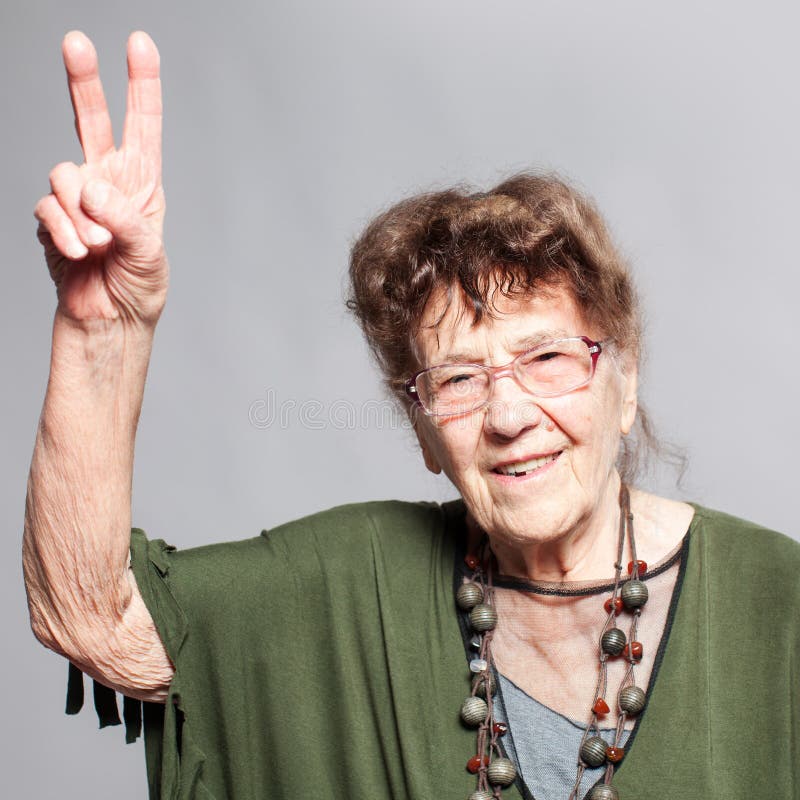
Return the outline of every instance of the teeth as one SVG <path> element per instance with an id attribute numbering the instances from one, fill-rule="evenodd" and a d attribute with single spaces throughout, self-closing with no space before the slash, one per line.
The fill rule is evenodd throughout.
<path id="1" fill-rule="evenodd" d="M 559 453 L 532 459 L 528 461 L 509 464 L 496 468 L 495 471 L 501 474 L 516 476 L 524 475 L 536 469 L 541 467 L 557 458 Z"/>

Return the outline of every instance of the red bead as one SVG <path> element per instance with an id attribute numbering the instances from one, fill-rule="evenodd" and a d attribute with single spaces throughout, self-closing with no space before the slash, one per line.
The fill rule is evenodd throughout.
<path id="1" fill-rule="evenodd" d="M 600 697 L 595 703 L 593 707 L 594 712 L 599 715 L 603 715 L 609 713 L 610 709 L 604 698 Z"/>
<path id="2" fill-rule="evenodd" d="M 623 657 L 627 659 L 632 656 L 633 660 L 641 660 L 643 653 L 643 646 L 641 642 L 633 641 L 629 644 L 626 644 L 623 650 Z"/>
<path id="3" fill-rule="evenodd" d="M 646 562 L 642 560 L 637 559 L 636 563 L 638 566 L 638 572 L 640 576 L 646 574 L 648 566 Z M 634 563 L 632 560 L 628 565 L 628 573 L 632 575 L 634 570 Z"/>
<path id="4" fill-rule="evenodd" d="M 606 748 L 606 758 L 612 763 L 617 763 L 623 759 L 624 753 L 624 748 L 620 747 L 610 746 Z"/>
<path id="5" fill-rule="evenodd" d="M 493 730 L 494 734 L 498 736 L 502 736 L 506 734 L 508 730 L 508 726 L 502 722 L 495 722 L 493 725 Z"/>
<path id="6" fill-rule="evenodd" d="M 621 613 L 624 609 L 624 605 L 620 596 L 615 598 L 609 598 L 605 601 L 604 606 L 606 613 L 611 613 L 612 605 L 613 600 L 613 606 L 617 614 Z"/>
<path id="7" fill-rule="evenodd" d="M 473 774 L 478 773 L 482 766 L 486 766 L 488 764 L 488 760 L 487 756 L 476 755 L 468 760 L 466 767 L 469 772 Z"/>
<path id="8" fill-rule="evenodd" d="M 467 554 L 464 559 L 465 563 L 471 570 L 475 570 L 479 566 L 480 562 L 478 558 L 473 554 Z"/>

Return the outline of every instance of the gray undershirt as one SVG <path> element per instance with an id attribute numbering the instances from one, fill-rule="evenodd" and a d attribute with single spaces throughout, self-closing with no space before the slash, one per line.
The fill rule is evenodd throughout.
<path id="1" fill-rule="evenodd" d="M 508 679 L 500 675 L 500 689 L 495 698 L 495 716 L 509 725 L 510 732 L 503 737 L 502 742 L 521 775 L 524 782 L 537 800 L 566 800 L 572 790 L 577 772 L 577 753 L 586 726 L 574 722 L 535 700 Z M 586 768 L 577 797 L 582 798 L 602 776 L 605 766 L 595 768 Z M 614 728 L 603 728 L 598 732 L 609 744 L 613 744 Z M 624 745 L 628 737 L 628 731 L 624 731 L 621 744 Z"/>

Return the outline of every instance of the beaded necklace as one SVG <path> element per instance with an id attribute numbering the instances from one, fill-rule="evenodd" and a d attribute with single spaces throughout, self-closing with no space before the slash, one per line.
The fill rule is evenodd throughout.
<path id="1" fill-rule="evenodd" d="M 588 800 L 619 800 L 618 789 L 611 783 L 615 767 L 625 755 L 621 744 L 626 718 L 640 714 L 646 703 L 646 694 L 635 682 L 635 666 L 643 656 L 642 644 L 636 639 L 641 610 L 648 598 L 647 585 L 638 578 L 647 572 L 647 564 L 637 559 L 629 490 L 623 483 L 619 492 L 620 515 L 617 553 L 612 594 L 604 603 L 607 618 L 599 636 L 598 647 L 599 668 L 589 722 L 580 741 L 575 782 L 568 800 L 576 800 L 585 768 L 606 765 L 604 776 L 589 792 Z M 477 776 L 477 787 L 468 800 L 489 800 L 502 798 L 502 790 L 516 781 L 517 772 L 513 762 L 502 754 L 499 740 L 508 730 L 506 724 L 494 719 L 493 698 L 497 688 L 493 670 L 491 644 L 498 617 L 494 601 L 493 560 L 488 540 L 484 536 L 477 554 L 468 553 L 464 560 L 472 573 L 471 581 L 461 585 L 456 593 L 456 604 L 467 616 L 473 634 L 472 645 L 478 652 L 468 665 L 473 676 L 471 693 L 462 704 L 461 717 L 466 725 L 477 728 L 476 752 L 467 763 L 466 769 Z M 617 724 L 613 744 L 609 746 L 599 734 L 598 718 L 610 712 L 606 696 L 608 692 L 608 659 L 622 657 L 628 663 L 617 693 Z M 633 559 L 628 565 L 629 577 L 622 583 L 622 561 L 626 534 Z M 631 616 L 628 635 L 618 627 L 619 618 L 626 610 Z"/>

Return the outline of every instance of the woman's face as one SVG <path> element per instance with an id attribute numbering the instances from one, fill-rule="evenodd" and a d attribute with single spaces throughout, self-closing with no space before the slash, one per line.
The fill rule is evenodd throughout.
<path id="1" fill-rule="evenodd" d="M 488 406 L 460 417 L 438 418 L 417 414 L 415 425 L 428 469 L 444 472 L 459 490 L 473 519 L 483 530 L 513 546 L 556 541 L 594 525 L 603 525 L 609 506 L 616 515 L 616 460 L 620 437 L 631 429 L 636 411 L 636 364 L 623 364 L 625 358 L 612 356 L 607 349 L 600 355 L 592 382 L 566 395 L 552 398 L 534 398 L 511 377 L 503 376 L 496 380 Z M 554 289 L 517 298 L 498 298 L 495 316 L 473 326 L 471 313 L 452 304 L 437 328 L 429 327 L 438 317 L 444 305 L 443 295 L 429 304 L 415 347 L 422 367 L 458 361 L 496 366 L 506 364 L 535 341 L 580 336 L 602 340 L 602 333 L 589 327 L 568 290 Z"/>

